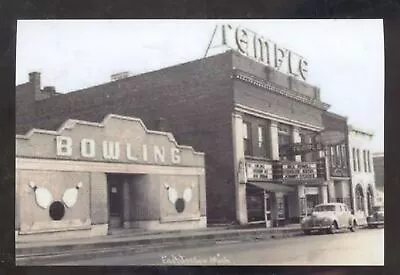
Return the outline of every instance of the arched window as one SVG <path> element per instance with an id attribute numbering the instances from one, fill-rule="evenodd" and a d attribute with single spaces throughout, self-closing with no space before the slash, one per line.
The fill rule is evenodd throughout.
<path id="1" fill-rule="evenodd" d="M 357 184 L 355 191 L 355 198 L 356 202 L 355 203 L 356 205 L 355 210 L 358 211 L 364 211 L 364 196 L 362 188 L 360 184 Z"/>

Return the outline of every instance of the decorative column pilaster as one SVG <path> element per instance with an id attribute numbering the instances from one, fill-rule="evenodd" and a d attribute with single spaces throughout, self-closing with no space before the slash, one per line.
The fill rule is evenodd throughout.
<path id="1" fill-rule="evenodd" d="M 244 144 L 243 143 L 243 122 L 242 118 L 240 114 L 234 113 L 232 116 L 232 126 L 233 134 L 232 132 L 233 144 L 233 151 L 234 167 L 235 179 L 234 179 L 236 194 L 236 218 L 239 224 L 247 224 L 248 220 L 247 216 L 246 193 L 246 184 L 241 183 L 243 179 L 243 174 L 245 170 Z"/>

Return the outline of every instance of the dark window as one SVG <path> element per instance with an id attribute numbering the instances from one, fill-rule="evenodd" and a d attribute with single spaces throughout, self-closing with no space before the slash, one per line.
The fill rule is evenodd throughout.
<path id="1" fill-rule="evenodd" d="M 290 128 L 289 126 L 279 123 L 278 126 L 278 138 L 279 146 L 289 145 L 291 143 Z M 282 159 L 285 160 L 294 160 L 294 156 L 283 156 Z"/>
<path id="2" fill-rule="evenodd" d="M 248 122 L 243 122 L 243 134 L 244 150 L 244 154 L 247 155 L 252 155 L 252 146 L 251 129 L 251 124 Z"/>
<path id="3" fill-rule="evenodd" d="M 266 127 L 263 125 L 259 125 L 257 129 L 257 140 L 258 150 L 261 157 L 267 157 L 267 153 L 266 134 Z"/>
<path id="4" fill-rule="evenodd" d="M 357 171 L 357 167 L 356 154 L 356 149 L 354 148 L 352 148 L 352 152 L 353 164 L 353 171 Z"/>
<path id="5" fill-rule="evenodd" d="M 355 197 L 356 204 L 355 206 L 356 210 L 360 211 L 364 211 L 364 198 L 363 191 L 360 185 L 357 185 L 355 192 Z"/>
<path id="6" fill-rule="evenodd" d="M 336 154 L 335 147 L 331 146 L 330 149 L 330 156 L 331 166 L 334 167 L 336 166 Z"/>
<path id="7" fill-rule="evenodd" d="M 342 159 L 341 154 L 340 145 L 336 145 L 335 147 L 336 155 L 337 156 L 336 159 L 336 165 L 337 167 L 341 167 L 342 165 Z"/>

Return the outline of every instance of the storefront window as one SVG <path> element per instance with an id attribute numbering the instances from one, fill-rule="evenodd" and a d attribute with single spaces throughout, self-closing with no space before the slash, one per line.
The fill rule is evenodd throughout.
<path id="1" fill-rule="evenodd" d="M 315 206 L 319 203 L 318 196 L 317 194 L 308 194 L 306 195 L 307 205 L 307 213 L 310 214 Z"/>
<path id="2" fill-rule="evenodd" d="M 302 197 L 304 198 L 301 198 L 299 199 L 300 213 L 301 216 L 306 216 L 307 214 L 306 210 L 307 212 L 306 198 Z"/>
<path id="3" fill-rule="evenodd" d="M 362 189 L 360 185 L 357 185 L 355 192 L 356 210 L 360 211 L 364 211 L 364 197 Z"/>
<path id="4" fill-rule="evenodd" d="M 285 215 L 284 201 L 283 197 L 278 197 L 276 198 L 277 206 L 277 213 L 278 219 L 284 219 L 286 218 Z"/>

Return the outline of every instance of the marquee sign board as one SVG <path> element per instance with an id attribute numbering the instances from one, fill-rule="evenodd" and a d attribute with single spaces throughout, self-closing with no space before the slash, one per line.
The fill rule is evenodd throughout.
<path id="1" fill-rule="evenodd" d="M 284 180 L 287 179 L 312 179 L 317 178 L 317 164 L 315 163 L 307 163 L 301 162 L 299 163 L 283 164 L 282 167 L 282 176 Z"/>
<path id="2" fill-rule="evenodd" d="M 273 179 L 272 168 L 272 164 L 267 163 L 263 162 L 250 161 L 246 160 L 246 170 L 247 180 L 250 181 L 264 181 L 271 180 Z"/>
<path id="3" fill-rule="evenodd" d="M 288 180 L 304 181 L 311 180 L 315 180 L 319 178 L 318 167 L 317 162 L 278 162 L 274 167 L 274 179 L 279 180 L 287 181 Z"/>
<path id="4" fill-rule="evenodd" d="M 296 53 L 281 46 L 270 40 L 265 38 L 253 31 L 240 26 L 235 27 L 230 24 L 223 24 L 221 25 L 217 25 L 212 36 L 206 55 L 211 48 L 224 47 L 232 49 L 269 67 L 271 67 L 279 71 L 290 75 L 300 80 L 304 81 L 307 79 L 308 67 L 308 63 L 305 58 Z"/>

